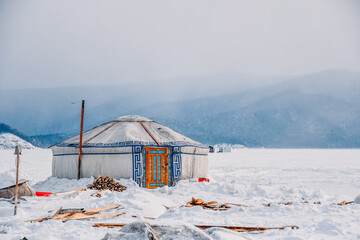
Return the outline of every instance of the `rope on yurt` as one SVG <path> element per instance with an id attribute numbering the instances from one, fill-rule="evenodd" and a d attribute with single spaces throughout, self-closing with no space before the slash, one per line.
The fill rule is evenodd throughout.
<path id="1" fill-rule="evenodd" d="M 140 122 L 139 122 L 146 131 L 152 138 L 157 144 L 159 146 L 161 145 L 159 143 L 155 138 L 145 126 L 141 120 Z"/>
<path id="2" fill-rule="evenodd" d="M 85 144 L 89 142 L 90 141 L 104 132 L 114 126 L 120 122 L 116 122 L 114 123 L 103 130 L 101 131 L 97 134 L 90 138 L 86 141 L 83 143 Z"/>

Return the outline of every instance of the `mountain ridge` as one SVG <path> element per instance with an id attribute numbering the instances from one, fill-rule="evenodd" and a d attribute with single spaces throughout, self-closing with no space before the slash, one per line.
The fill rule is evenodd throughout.
<path id="1" fill-rule="evenodd" d="M 222 143 L 241 144 L 252 147 L 319 147 L 323 148 L 332 147 L 360 147 L 360 129 L 356 127 L 360 119 L 360 73 L 337 70 L 331 70 L 312 74 L 299 76 L 293 76 L 288 79 L 279 79 L 275 84 L 249 89 L 238 87 L 235 94 L 216 95 L 221 92 L 211 93 L 204 97 L 193 96 L 189 99 L 174 100 L 181 94 L 181 89 L 174 98 L 170 98 L 162 102 L 157 101 L 162 97 L 151 99 L 151 94 L 162 94 L 162 90 L 156 91 L 156 85 L 148 96 L 138 96 L 149 89 L 141 89 L 135 94 L 136 87 L 123 95 L 116 95 L 117 88 L 112 93 L 96 96 L 98 100 L 94 101 L 86 101 L 84 125 L 86 129 L 114 119 L 122 115 L 142 115 L 164 124 L 200 142 L 211 144 Z M 49 135 L 36 138 L 43 143 L 45 138 L 49 145 L 67 136 L 78 134 L 80 118 L 80 101 L 73 105 L 71 94 L 76 94 L 76 89 L 68 96 L 60 101 L 55 99 L 61 95 L 56 95 L 55 90 L 46 94 L 53 99 L 47 102 L 44 109 L 30 101 L 31 109 L 27 111 L 25 106 L 21 106 L 18 102 L 11 107 L 11 103 L 6 105 L 9 119 L 20 119 L 15 117 L 20 109 L 24 111 L 29 135 Z M 203 93 L 210 89 L 214 89 L 214 86 L 204 86 Z M 95 95 L 99 93 L 99 89 L 93 89 Z M 191 84 L 182 88 L 192 88 Z M 34 111 L 40 112 L 34 117 Z M 34 96 L 39 93 L 28 93 Z M 11 109 L 17 109 L 12 114 Z M 222 86 L 220 82 L 216 87 Z M 57 107 L 58 102 L 61 106 Z"/>

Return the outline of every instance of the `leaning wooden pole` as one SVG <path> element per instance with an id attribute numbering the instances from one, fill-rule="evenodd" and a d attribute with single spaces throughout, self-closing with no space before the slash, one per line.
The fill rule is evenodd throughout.
<path id="1" fill-rule="evenodd" d="M 82 150 L 82 145 L 83 129 L 83 124 L 84 114 L 85 100 L 82 100 L 82 104 L 81 117 L 80 136 L 79 149 L 78 168 L 78 177 L 76 178 L 80 179 L 81 175 L 81 166 Z"/>
<path id="2" fill-rule="evenodd" d="M 16 156 L 17 154 L 16 171 L 16 177 L 15 194 L 15 201 L 14 214 L 15 216 L 17 212 L 18 196 L 18 185 L 19 169 L 19 163 L 20 157 L 19 157 L 21 153 L 21 149 L 20 146 L 16 146 L 15 151 Z"/>

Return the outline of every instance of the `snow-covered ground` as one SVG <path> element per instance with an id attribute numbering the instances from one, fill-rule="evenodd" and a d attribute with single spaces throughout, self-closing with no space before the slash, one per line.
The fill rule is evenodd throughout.
<path id="1" fill-rule="evenodd" d="M 151 224 L 185 225 L 184 232 L 191 228 L 191 224 L 252 226 L 265 227 L 275 227 L 289 225 L 298 225 L 299 229 L 272 230 L 261 233 L 237 233 L 226 230 L 215 229 L 204 231 L 209 238 L 217 239 L 360 239 L 360 204 L 340 206 L 332 204 L 343 200 L 352 201 L 360 192 L 360 149 L 352 150 L 287 149 L 235 149 L 230 153 L 215 153 L 209 155 L 209 183 L 200 183 L 195 180 L 180 181 L 177 186 L 152 190 L 140 188 L 131 180 L 121 178 L 120 183 L 129 187 L 125 192 L 110 192 L 99 198 L 90 196 L 93 191 L 80 192 L 76 194 L 66 194 L 50 197 L 26 197 L 27 201 L 19 204 L 17 216 L 13 216 L 13 205 L 6 201 L 0 201 L 0 239 L 20 239 L 26 236 L 29 239 L 102 239 L 107 233 L 116 235 L 123 231 L 120 238 L 143 238 L 135 233 L 129 233 L 129 229 L 110 228 L 95 228 L 91 226 L 97 222 L 128 223 L 141 220 L 130 216 L 156 217 L 156 220 L 145 220 Z M 42 149 L 23 150 L 20 168 L 21 178 L 30 179 L 32 187 L 37 191 L 55 192 L 83 188 L 94 180 L 89 178 L 78 180 L 57 179 L 51 177 L 51 151 Z M 109 212 L 123 211 L 125 215 L 87 220 L 77 220 L 65 222 L 49 220 L 39 223 L 29 223 L 23 221 L 50 215 L 47 211 L 56 210 L 61 207 L 66 208 L 82 207 L 89 209 L 120 203 L 122 209 L 116 209 Z M 15 173 L 15 157 L 12 150 L 0 150 L 0 187 L 13 184 Z M 240 207 L 234 206 L 228 211 L 217 212 L 196 207 L 188 208 L 180 206 L 191 200 L 191 197 L 200 198 L 206 201 L 228 202 L 244 204 L 249 207 Z M 293 205 L 284 205 L 276 203 L 293 201 Z M 321 204 L 312 204 L 320 200 Z M 262 205 L 272 203 L 270 207 Z M 168 211 L 163 205 L 170 207 Z M 309 204 L 301 203 L 308 200 Z M 175 239 L 182 239 L 176 235 Z"/>

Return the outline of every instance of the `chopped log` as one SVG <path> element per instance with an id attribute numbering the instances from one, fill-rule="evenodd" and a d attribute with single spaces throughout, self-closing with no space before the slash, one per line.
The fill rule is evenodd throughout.
<path id="1" fill-rule="evenodd" d="M 223 228 L 228 229 L 233 231 L 242 232 L 243 232 L 263 231 L 276 229 L 279 230 L 284 230 L 285 228 L 298 229 L 300 228 L 297 226 L 291 225 L 293 226 L 274 227 L 252 227 L 232 226 L 223 226 L 205 225 L 194 225 L 197 227 L 201 229 L 206 229 L 215 227 L 219 228 Z M 95 227 L 111 227 L 109 228 L 118 227 L 122 227 L 126 225 L 127 224 L 115 223 L 96 223 L 92 226 Z"/>

